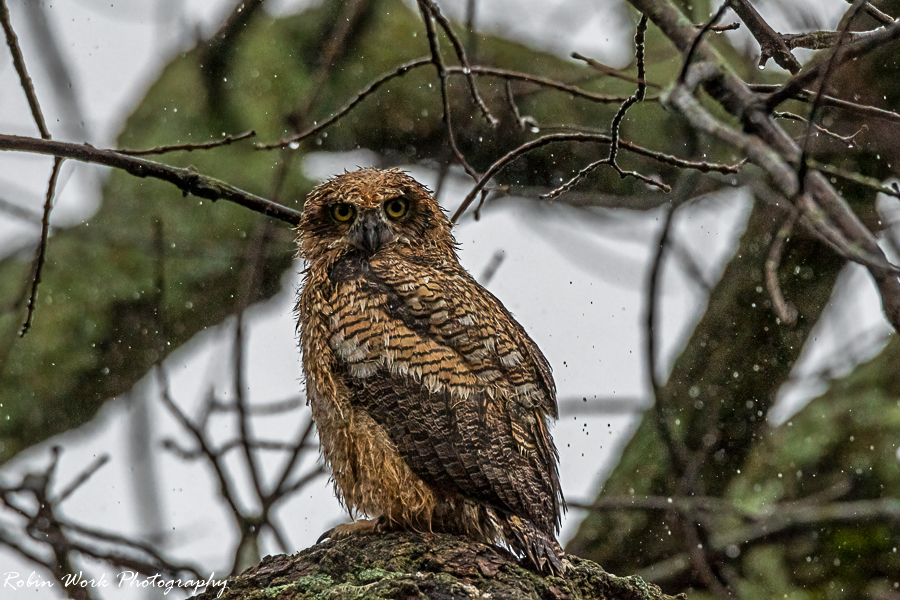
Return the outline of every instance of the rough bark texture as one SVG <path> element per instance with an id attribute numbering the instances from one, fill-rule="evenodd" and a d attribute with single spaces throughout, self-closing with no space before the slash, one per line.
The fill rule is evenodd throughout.
<path id="1" fill-rule="evenodd" d="M 544 577 L 522 567 L 514 557 L 506 551 L 451 535 L 394 532 L 386 534 L 354 536 L 346 539 L 321 543 L 292 556 L 284 555 L 266 557 L 261 563 L 230 580 L 221 600 L 239 599 L 369 599 L 380 598 L 403 599 L 425 598 L 444 599 L 484 598 L 499 599 L 532 599 L 655 600 L 672 599 L 657 587 L 637 577 L 619 577 L 609 574 L 593 562 L 570 556 L 571 567 L 563 578 L 550 576 Z M 216 588 L 199 595 L 198 599 L 214 599 L 220 588 Z"/>

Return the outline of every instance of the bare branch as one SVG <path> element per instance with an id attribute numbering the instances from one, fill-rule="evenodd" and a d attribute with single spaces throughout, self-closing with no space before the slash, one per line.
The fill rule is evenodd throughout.
<path id="1" fill-rule="evenodd" d="M 599 103 L 622 103 L 629 97 L 621 96 L 612 96 L 597 94 L 583 90 L 577 87 L 554 80 L 534 75 L 485 66 L 471 66 L 471 73 L 488 76 L 492 76 L 509 80 L 517 80 L 531 83 L 544 87 L 564 92 L 576 97 Z M 462 72 L 460 67 L 448 66 L 447 71 L 452 74 L 458 74 Z M 645 101 L 656 101 L 657 97 L 648 97 Z"/>
<path id="2" fill-rule="evenodd" d="M 551 143 L 571 141 L 579 142 L 610 143 L 611 137 L 604 134 L 578 132 L 572 133 L 551 134 L 526 143 L 511 151 L 499 159 L 491 166 L 468 194 L 451 218 L 452 223 L 457 223 L 459 219 L 492 178 L 518 157 L 535 149 Z M 712 163 L 689 161 L 665 154 L 649 150 L 630 142 L 619 140 L 620 147 L 640 155 L 648 157 L 668 165 L 697 170 L 701 172 L 710 172 L 733 173 L 738 172 L 743 166 L 743 162 L 731 165 Z"/>
<path id="3" fill-rule="evenodd" d="M 882 24 L 888 25 L 894 22 L 894 18 L 878 9 L 869 2 L 866 2 L 864 6 L 867 14 Z M 852 4 L 854 0 L 845 0 L 848 4 Z"/>
<path id="4" fill-rule="evenodd" d="M 786 242 L 792 231 L 798 216 L 795 210 L 789 217 L 778 231 L 773 240 L 765 264 L 765 279 L 768 291 L 773 303 L 773 308 L 780 321 L 790 326 L 795 324 L 799 313 L 794 305 L 786 302 L 782 293 L 778 278 L 778 272 Z"/>
<path id="5" fill-rule="evenodd" d="M 428 0 L 417 0 L 426 30 L 431 56 L 431 61 L 437 70 L 440 86 L 443 110 L 443 115 L 442 119 L 446 127 L 449 147 L 455 158 L 462 166 L 468 175 L 477 181 L 479 177 L 474 169 L 468 162 L 457 145 L 453 131 L 448 89 L 448 73 L 443 61 L 441 54 Z"/>
<path id="6" fill-rule="evenodd" d="M 835 49 L 830 55 L 816 93 L 808 118 L 806 133 L 801 146 L 801 152 L 797 172 L 799 187 L 798 194 L 802 195 L 804 191 L 808 166 L 806 160 L 809 150 L 809 145 L 820 104 L 822 94 L 833 71 L 842 56 L 844 47 L 843 40 L 853 21 L 865 3 L 865 0 L 856 0 L 846 14 L 845 22 L 840 32 Z"/>
<path id="7" fill-rule="evenodd" d="M 833 31 L 817 31 L 800 34 L 779 34 L 790 49 L 801 48 L 816 50 L 821 50 L 836 46 L 842 38 L 844 42 L 853 42 L 860 39 L 861 34 L 855 32 L 847 31 L 842 36 L 841 32 Z"/>
<path id="8" fill-rule="evenodd" d="M 823 94 L 820 97 L 820 105 L 849 111 L 861 116 L 893 123 L 900 123 L 900 113 L 895 112 L 867 105 L 863 105 Z M 749 84 L 748 89 L 763 93 L 771 93 L 778 90 L 780 86 L 769 84 Z M 789 99 L 805 102 L 809 102 L 815 97 L 817 93 L 804 89 L 799 91 Z"/>
<path id="9" fill-rule="evenodd" d="M 109 455 L 103 454 L 97 458 L 62 491 L 54 501 L 59 504 L 66 500 L 70 495 L 82 485 L 95 473 L 109 461 Z"/>
<path id="10" fill-rule="evenodd" d="M 50 226 L 50 214 L 53 204 L 53 200 L 60 170 L 63 160 L 59 157 L 55 157 L 47 189 L 41 222 L 41 236 L 33 266 L 30 291 L 28 300 L 26 317 L 19 332 L 19 338 L 24 337 L 30 329 L 32 322 L 36 305 L 38 287 L 40 283 L 44 264 L 45 264 Z"/>
<path id="11" fill-rule="evenodd" d="M 662 85 L 647 81 L 639 75 L 637 77 L 626 74 L 615 68 L 607 66 L 592 58 L 584 56 L 576 52 L 572 52 L 571 57 L 584 62 L 595 70 L 609 76 L 629 82 L 657 89 L 662 89 Z M 642 67 L 639 64 L 639 69 Z"/>
<path id="12" fill-rule="evenodd" d="M 861 34 L 854 43 L 845 45 L 826 56 L 820 56 L 810 62 L 798 73 L 767 98 L 766 107 L 770 112 L 786 100 L 793 97 L 821 77 L 823 72 L 835 68 L 848 61 L 862 56 L 887 43 L 900 38 L 900 19 L 889 25 L 874 31 Z M 841 52 L 839 58 L 835 59 L 837 52 Z"/>
<path id="13" fill-rule="evenodd" d="M 17 37 L 11 23 L 6 0 L 0 0 L 0 24 L 3 28 L 12 57 L 15 69 L 19 77 L 21 86 L 25 94 L 34 120 L 43 139 L 50 139 L 51 136 L 47 127 L 30 77 L 27 71 Z"/>
<path id="14" fill-rule="evenodd" d="M 682 68 L 678 77 L 678 83 L 683 84 L 689 68 L 690 68 L 695 53 L 700 44 L 703 40 L 704 35 L 720 20 L 728 6 L 728 2 L 726 0 L 712 17 L 708 20 L 694 37 L 685 55 Z"/>
<path id="15" fill-rule="evenodd" d="M 810 168 L 844 179 L 869 188 L 877 192 L 900 199 L 900 190 L 897 189 L 896 184 L 892 186 L 884 185 L 876 179 L 854 172 L 849 172 L 840 168 L 808 158 L 806 161 Z"/>
<path id="16" fill-rule="evenodd" d="M 241 513 L 234 493 L 225 474 L 224 468 L 217 455 L 213 452 L 208 443 L 205 434 L 184 414 L 171 397 L 169 389 L 168 379 L 161 365 L 158 365 L 155 369 L 156 380 L 160 390 L 160 398 L 170 412 L 191 435 L 203 454 L 209 459 L 209 463 L 213 470 L 219 485 L 219 494 L 228 505 L 233 515 L 237 518 Z"/>
<path id="17" fill-rule="evenodd" d="M 113 150 L 99 149 L 92 146 L 19 136 L 0 134 L 0 151 L 17 151 L 49 155 L 102 165 L 123 170 L 137 177 L 150 177 L 171 183 L 187 194 L 214 201 L 222 199 L 238 204 L 259 213 L 285 222 L 294 226 L 299 223 L 300 212 L 259 197 L 216 179 L 198 173 L 194 170 L 174 167 L 145 159 L 123 155 Z"/>
<path id="18" fill-rule="evenodd" d="M 779 66 L 794 74 L 800 71 L 802 64 L 790 53 L 791 48 L 780 34 L 774 31 L 755 9 L 748 0 L 728 0 L 727 5 L 732 8 L 745 24 L 760 46 L 761 53 L 759 62 L 759 66 L 764 66 L 769 58 L 773 58 Z"/>
<path id="19" fill-rule="evenodd" d="M 868 125 L 864 124 L 854 133 L 846 136 L 842 136 L 818 124 L 813 124 L 813 127 L 818 131 L 838 141 L 851 144 L 855 143 L 855 138 L 868 129 Z M 776 111 L 772 115 L 778 118 L 782 118 L 808 124 L 808 119 L 792 113 Z"/>
<path id="20" fill-rule="evenodd" d="M 431 0 L 422 0 L 443 30 L 450 41 L 457 55 L 463 73 L 466 77 L 473 101 L 478 106 L 484 117 L 492 127 L 496 127 L 500 123 L 491 113 L 478 92 L 475 79 L 464 48 L 456 35 L 453 31 L 449 22 L 441 12 L 436 3 Z"/>
<path id="21" fill-rule="evenodd" d="M 180 151 L 190 152 L 196 150 L 203 150 L 225 146 L 229 145 L 235 142 L 254 137 L 257 135 L 253 129 L 240 134 L 232 135 L 228 135 L 219 140 L 210 142 L 195 144 L 183 144 L 162 146 L 158 146 L 154 148 L 143 150 L 118 149 L 114 150 L 120 154 L 132 156 L 139 156 L 156 155 Z"/>
<path id="22" fill-rule="evenodd" d="M 411 70 L 431 63 L 431 58 L 421 58 L 406 63 L 383 75 L 371 83 L 342 108 L 334 112 L 331 116 L 307 130 L 295 135 L 290 136 L 279 141 L 267 144 L 257 144 L 256 148 L 262 150 L 279 149 L 289 147 L 294 148 L 299 146 L 299 142 L 318 133 L 347 114 L 358 104 L 390 80 L 401 77 Z"/>

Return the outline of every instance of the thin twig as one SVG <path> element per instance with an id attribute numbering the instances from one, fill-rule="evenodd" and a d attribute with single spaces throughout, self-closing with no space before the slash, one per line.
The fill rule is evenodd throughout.
<path id="1" fill-rule="evenodd" d="M 709 28 L 709 31 L 719 33 L 736 30 L 740 28 L 740 22 L 734 22 L 729 24 L 723 25 L 714 25 Z M 705 25 L 701 24 L 696 24 L 693 26 L 700 30 Z"/>
<path id="2" fill-rule="evenodd" d="M 511 80 L 515 80 L 527 82 L 540 86 L 568 93 L 574 97 L 581 98 L 594 102 L 603 104 L 620 103 L 627 100 L 628 96 L 611 96 L 589 92 L 568 84 L 535 75 L 491 67 L 479 66 L 472 66 L 471 70 L 473 74 L 496 77 Z M 453 74 L 462 74 L 462 67 L 446 66 L 448 73 Z M 655 101 L 658 97 L 648 97 L 645 101 Z"/>
<path id="3" fill-rule="evenodd" d="M 41 236 L 33 266 L 32 282 L 28 299 L 25 319 L 19 333 L 20 338 L 24 337 L 31 327 L 36 306 L 38 287 L 41 280 L 43 268 L 45 264 L 50 225 L 50 218 L 56 186 L 63 159 L 59 157 L 55 157 L 47 189 L 41 222 Z"/>
<path id="4" fill-rule="evenodd" d="M 387 82 L 403 76 L 413 69 L 430 64 L 432 59 L 427 57 L 414 60 L 403 64 L 391 71 L 384 74 L 372 82 L 343 107 L 321 122 L 300 133 L 283 138 L 279 141 L 267 144 L 256 144 L 256 149 L 263 150 L 280 149 L 289 147 L 294 148 L 299 147 L 299 142 L 318 133 L 347 114 L 357 105 Z"/>
<path id="5" fill-rule="evenodd" d="M 234 494 L 219 459 L 210 447 L 203 432 L 187 417 L 175 403 L 170 394 L 168 379 L 161 364 L 154 369 L 161 400 L 170 412 L 191 435 L 203 453 L 208 459 L 218 482 L 220 495 L 236 518 L 241 514 Z"/>
<path id="6" fill-rule="evenodd" d="M 721 582 L 710 562 L 707 552 L 708 544 L 703 543 L 700 528 L 690 514 L 679 519 L 685 538 L 684 543 L 693 568 L 703 582 L 707 589 L 723 600 L 728 600 L 734 598 L 733 592 Z"/>
<path id="7" fill-rule="evenodd" d="M 447 130 L 448 144 L 456 160 L 460 163 L 467 174 L 477 181 L 479 177 L 476 171 L 469 164 L 457 145 L 453 131 L 451 112 L 448 89 L 448 73 L 442 58 L 428 0 L 418 0 L 420 11 L 426 30 L 431 56 L 431 61 L 437 72 L 440 84 L 443 112 L 442 120 Z"/>
<path id="8" fill-rule="evenodd" d="M 616 167 L 616 160 L 619 144 L 619 135 L 621 123 L 627 110 L 633 105 L 644 100 L 647 84 L 645 80 L 645 65 L 644 61 L 645 51 L 645 35 L 649 18 L 643 14 L 637 26 L 634 38 L 638 80 L 636 92 L 621 105 L 613 119 L 610 128 L 611 141 L 608 159 L 611 166 Z M 624 179 L 625 173 L 620 173 Z"/>
<path id="9" fill-rule="evenodd" d="M 12 57 L 15 69 L 19 77 L 21 86 L 25 94 L 34 120 L 43 139 L 50 139 L 51 136 L 48 129 L 35 92 L 32 81 L 27 71 L 17 36 L 12 26 L 6 0 L 0 0 L 0 24 L 3 28 Z"/>
<path id="10" fill-rule="evenodd" d="M 811 61 L 798 73 L 769 96 L 766 100 L 766 108 L 771 111 L 784 101 L 795 96 L 802 90 L 821 77 L 823 70 L 835 68 L 848 61 L 862 56 L 878 48 L 883 47 L 885 43 L 900 38 L 900 19 L 880 29 L 860 35 L 856 42 L 844 45 L 827 56 L 821 56 Z M 839 60 L 835 59 L 835 54 L 840 51 Z"/>
<path id="11" fill-rule="evenodd" d="M 321 122 L 302 132 L 268 144 L 256 144 L 256 149 L 263 150 L 299 147 L 299 142 L 320 132 L 342 118 L 360 103 L 386 83 L 394 79 L 405 75 L 412 70 L 432 63 L 430 56 L 405 63 L 375 79 L 352 99 L 340 109 Z M 624 101 L 626 97 L 597 94 L 560 82 L 535 75 L 497 68 L 480 66 L 470 66 L 471 74 L 496 77 L 508 80 L 518 80 L 568 93 L 576 97 L 599 103 L 618 103 Z M 465 74 L 463 67 L 445 65 L 446 73 L 453 75 Z M 648 98 L 648 102 L 657 98 Z"/>
<path id="12" fill-rule="evenodd" d="M 820 104 L 821 98 L 835 66 L 839 63 L 844 45 L 844 36 L 848 31 L 854 19 L 860 12 L 866 0 L 855 0 L 845 16 L 845 22 L 840 31 L 834 50 L 828 59 L 809 113 L 806 132 L 801 147 L 800 159 L 797 170 L 798 188 L 797 195 L 803 195 L 805 189 L 808 166 L 806 161 L 809 151 L 809 145 Z"/>
<path id="13" fill-rule="evenodd" d="M 863 105 L 834 97 L 823 93 L 820 97 L 820 105 L 848 111 L 865 117 L 893 123 L 900 123 L 900 113 L 895 112 L 868 105 Z M 772 84 L 749 84 L 748 88 L 756 92 L 770 94 L 778 90 L 780 86 Z M 802 102 L 809 102 L 817 94 L 808 89 L 800 89 L 790 99 Z"/>
<path id="14" fill-rule="evenodd" d="M 806 162 L 810 168 L 844 179 L 869 188 L 877 192 L 900 199 L 900 189 L 896 188 L 897 184 L 888 185 L 884 185 L 878 180 L 874 178 L 866 176 L 856 172 L 849 172 L 838 167 L 817 161 L 817 160 L 808 158 Z"/>
<path id="15" fill-rule="evenodd" d="M 252 445 L 250 426 L 250 419 L 245 394 L 246 385 L 245 374 L 246 367 L 244 353 L 245 348 L 243 314 L 244 316 L 244 306 L 238 312 L 236 317 L 235 330 L 233 342 L 234 380 L 239 429 L 239 440 L 254 489 L 258 498 L 264 496 L 260 471 Z"/>
<path id="16" fill-rule="evenodd" d="M 76 490 L 82 485 L 95 473 L 109 461 L 109 455 L 103 454 L 97 458 L 62 491 L 54 501 L 56 504 L 60 504 L 64 501 Z"/>
<path id="17" fill-rule="evenodd" d="M 0 198 L 0 210 L 7 215 L 32 224 L 41 225 L 42 215 L 29 209 L 2 198 Z"/>
<path id="18" fill-rule="evenodd" d="M 894 18 L 878 9 L 869 2 L 866 2 L 864 7 L 867 14 L 879 22 L 884 25 L 888 25 L 894 22 Z M 845 0 L 848 4 L 852 4 L 854 0 Z"/>
<path id="19" fill-rule="evenodd" d="M 335 68 L 339 67 L 340 60 L 354 45 L 350 36 L 360 31 L 358 24 L 365 16 L 372 4 L 369 0 L 349 0 L 342 3 L 339 13 L 325 36 L 321 47 L 318 51 L 318 64 L 308 83 L 305 87 L 306 92 L 299 106 L 286 116 L 286 120 L 295 131 L 304 129 L 311 110 L 323 92 L 328 89 L 327 82 Z"/>
<path id="20" fill-rule="evenodd" d="M 835 140 L 846 143 L 855 143 L 855 138 L 865 131 L 868 131 L 869 128 L 867 124 L 862 124 L 860 128 L 854 133 L 846 136 L 842 136 L 818 124 L 813 124 L 816 130 Z M 808 124 L 808 119 L 792 113 L 779 111 L 775 111 L 772 116 L 800 122 Z"/>
<path id="21" fill-rule="evenodd" d="M 797 211 L 792 211 L 791 215 L 779 229 L 772 242 L 765 264 L 765 276 L 766 286 L 773 303 L 773 309 L 781 322 L 791 327 L 797 322 L 798 312 L 794 305 L 785 301 L 779 282 L 778 272 L 786 242 L 792 231 L 798 217 Z"/>
<path id="22" fill-rule="evenodd" d="M 281 451 L 292 452 L 296 449 L 307 450 L 319 449 L 317 445 L 313 444 L 298 445 L 294 443 L 255 439 L 248 443 L 249 448 L 256 450 Z M 162 441 L 162 448 L 186 461 L 192 461 L 208 457 L 201 449 L 191 450 L 181 447 L 175 439 L 167 438 Z M 239 439 L 235 439 L 223 444 L 213 451 L 215 457 L 221 457 L 236 449 L 243 449 L 244 442 Z"/>
<path id="23" fill-rule="evenodd" d="M 300 407 L 302 399 L 301 397 L 298 397 L 264 403 L 254 404 L 246 407 L 248 414 L 257 415 L 276 415 L 296 409 Z M 214 401 L 213 410 L 223 412 L 237 410 L 236 404 L 219 401 Z"/>
<path id="24" fill-rule="evenodd" d="M 463 73 L 466 77 L 473 101 L 478 106 L 484 117 L 492 127 L 496 127 L 500 123 L 491 113 L 478 92 L 475 79 L 464 48 L 456 35 L 453 31 L 449 22 L 441 12 L 436 3 L 431 0 L 421 0 L 428 8 L 449 39 L 456 53 Z"/>
<path id="25" fill-rule="evenodd" d="M 602 165 L 610 165 L 623 177 L 630 175 L 648 184 L 667 192 L 671 190 L 669 185 L 658 181 L 650 177 L 634 171 L 623 171 L 618 166 L 610 164 L 610 159 L 607 157 L 593 162 L 579 170 L 573 177 L 560 186 L 541 196 L 542 199 L 554 199 L 569 191 L 589 174 Z"/>
<path id="26" fill-rule="evenodd" d="M 293 483 L 283 488 L 282 493 L 280 497 L 288 496 L 298 491 L 326 472 L 323 465 L 318 465 Z"/>
<path id="27" fill-rule="evenodd" d="M 551 134 L 526 143 L 511 151 L 496 161 L 485 173 L 462 202 L 451 218 L 452 223 L 457 223 L 459 219 L 492 178 L 518 157 L 538 148 L 551 143 L 572 141 L 577 142 L 610 143 L 611 139 L 607 134 L 579 133 L 567 133 Z M 731 165 L 691 161 L 687 161 L 670 155 L 649 150 L 630 142 L 620 140 L 620 147 L 640 155 L 649 157 L 662 163 L 681 168 L 693 169 L 702 172 L 717 172 L 729 174 L 737 172 L 743 167 L 744 161 Z"/>
<path id="28" fill-rule="evenodd" d="M 541 197 L 547 199 L 553 199 L 570 190 L 589 174 L 601 165 L 610 165 L 623 179 L 629 176 L 633 177 L 667 192 L 671 189 L 667 184 L 657 181 L 636 171 L 625 171 L 616 162 L 619 145 L 619 135 L 621 123 L 629 107 L 636 103 L 643 101 L 647 85 L 645 78 L 645 66 L 644 62 L 645 48 L 644 40 L 649 18 L 643 14 L 636 28 L 635 39 L 635 53 L 638 73 L 636 79 L 638 87 L 635 93 L 622 103 L 613 118 L 610 127 L 610 149 L 607 157 L 594 162 L 583 168 L 567 182 Z"/>
<path id="29" fill-rule="evenodd" d="M 120 154 L 136 156 L 158 155 L 173 152 L 182 151 L 191 152 L 197 150 L 203 150 L 225 146 L 256 136 L 256 132 L 253 129 L 248 131 L 234 135 L 228 135 L 219 140 L 204 143 L 194 144 L 183 144 L 160 146 L 154 148 L 142 150 L 120 149 L 115 150 Z"/>
<path id="30" fill-rule="evenodd" d="M 284 496 L 288 487 L 286 483 L 298 461 L 302 450 L 307 446 L 307 442 L 311 436 L 315 426 L 314 420 L 310 417 L 305 428 L 283 468 L 276 484 L 273 488 L 273 492 L 264 500 L 264 506 L 275 503 L 275 498 Z"/>
<path id="31" fill-rule="evenodd" d="M 187 572 L 195 576 L 201 575 L 197 568 L 186 564 L 171 564 L 151 545 L 137 540 L 133 540 L 120 535 L 91 528 L 62 520 L 58 522 L 62 528 L 70 530 L 79 534 L 99 540 L 133 548 L 145 553 L 156 561 L 155 568 L 162 568 L 170 573 Z"/>
<path id="32" fill-rule="evenodd" d="M 616 397 L 594 398 L 581 397 L 560 399 L 558 403 L 560 414 L 568 416 L 579 414 L 601 415 L 612 414 L 640 414 L 651 408 L 651 403 L 645 398 L 620 398 Z M 572 503 L 567 503 L 569 507 L 573 507 Z"/>
<path id="33" fill-rule="evenodd" d="M 241 444 L 244 452 L 244 456 L 256 494 L 260 498 L 264 497 L 260 468 L 257 463 L 257 458 L 250 446 L 251 441 L 250 418 L 245 395 L 246 386 L 246 369 L 244 331 L 244 312 L 251 302 L 260 281 L 265 262 L 265 257 L 271 237 L 271 223 L 267 221 L 256 227 L 253 243 L 248 245 L 249 256 L 243 275 L 243 288 L 238 300 L 234 338 L 233 342 L 234 378 L 236 397 L 236 404 Z"/>
<path id="34" fill-rule="evenodd" d="M 721 514 L 732 514 L 744 518 L 751 516 L 747 511 L 727 500 L 713 496 L 639 496 L 623 495 L 621 496 L 601 496 L 590 502 L 577 502 L 567 501 L 567 507 L 599 513 L 632 510 L 659 512 L 669 512 L 674 511 L 686 513 L 695 513 L 699 511 L 706 511 Z"/>
<path id="35" fill-rule="evenodd" d="M 760 46 L 761 53 L 759 63 L 761 67 L 765 65 L 769 58 L 774 58 L 777 64 L 793 74 L 801 70 L 801 64 L 791 52 L 790 46 L 785 42 L 784 38 L 765 21 L 748 0 L 728 0 L 727 5 L 731 7 L 738 16 L 745 24 Z"/>
<path id="36" fill-rule="evenodd" d="M 728 7 L 728 1 L 726 0 L 712 17 L 707 21 L 694 38 L 685 55 L 683 65 L 678 77 L 678 82 L 683 85 L 688 70 L 692 63 L 694 55 L 704 36 L 721 18 Z"/>
<path id="37" fill-rule="evenodd" d="M 15 69 L 19 77 L 21 86 L 24 92 L 34 120 L 43 140 L 49 140 L 51 136 L 46 124 L 33 84 L 26 67 L 17 36 L 12 26 L 6 0 L 0 0 L 0 20 L 13 61 Z M 19 332 L 19 338 L 24 337 L 30 328 L 33 319 L 36 303 L 37 292 L 46 258 L 46 254 L 49 231 L 50 214 L 57 181 L 62 162 L 61 157 L 56 157 L 52 168 L 45 201 L 41 223 L 41 236 L 34 262 L 32 281 L 28 300 L 26 317 Z"/>
<path id="38" fill-rule="evenodd" d="M 511 81 L 506 79 L 504 83 L 505 96 L 508 104 L 520 129 L 524 130 L 527 125 L 519 110 L 513 93 Z"/>
<path id="39" fill-rule="evenodd" d="M 845 42 L 853 42 L 860 39 L 861 33 L 848 31 L 842 36 L 841 32 L 837 31 L 816 31 L 800 34 L 781 34 L 780 36 L 790 49 L 801 48 L 816 50 L 820 50 L 833 47 L 838 44 L 842 38 Z"/>
<path id="40" fill-rule="evenodd" d="M 623 73 L 619 70 L 608 66 L 592 58 L 584 56 L 577 52 L 573 52 L 570 57 L 584 62 L 595 70 L 609 76 L 625 81 L 657 89 L 662 89 L 662 86 L 656 83 L 647 81 L 640 74 L 636 77 Z M 641 70 L 641 64 L 637 67 Z M 642 16 L 642 20 L 646 18 Z"/>

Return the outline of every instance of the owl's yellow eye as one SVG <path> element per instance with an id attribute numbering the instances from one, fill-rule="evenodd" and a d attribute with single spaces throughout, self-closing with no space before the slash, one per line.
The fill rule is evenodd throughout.
<path id="1" fill-rule="evenodd" d="M 399 197 L 390 200 L 385 203 L 384 208 L 385 212 L 390 219 L 400 219 L 407 213 L 409 206 L 408 202 L 404 197 Z"/>
<path id="2" fill-rule="evenodd" d="M 331 208 L 331 215 L 334 220 L 338 222 L 347 222 L 353 219 L 356 213 L 356 209 L 353 205 L 345 203 L 336 203 Z"/>

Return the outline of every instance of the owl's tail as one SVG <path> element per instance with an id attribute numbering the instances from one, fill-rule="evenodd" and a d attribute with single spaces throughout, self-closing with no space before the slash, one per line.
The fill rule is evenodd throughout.
<path id="1" fill-rule="evenodd" d="M 553 536 L 549 536 L 535 527 L 530 521 L 522 519 L 516 516 L 510 515 L 504 519 L 503 535 L 505 543 L 515 552 L 526 557 L 538 572 L 561 576 L 567 563 L 564 551 Z"/>

